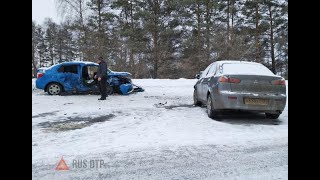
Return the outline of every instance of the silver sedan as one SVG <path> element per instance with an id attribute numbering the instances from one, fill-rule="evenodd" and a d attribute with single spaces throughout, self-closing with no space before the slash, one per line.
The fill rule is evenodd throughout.
<path id="1" fill-rule="evenodd" d="M 193 97 L 195 106 L 203 104 L 207 106 L 207 113 L 210 118 L 216 118 L 218 114 L 223 112 L 225 110 L 237 110 L 256 111 L 265 113 L 266 117 L 272 119 L 277 119 L 285 108 L 286 102 L 286 86 L 285 79 L 272 73 L 267 67 L 259 63 L 240 61 L 218 61 L 211 64 L 200 74 L 196 75 L 198 79 L 197 83 L 194 86 L 194 93 Z"/>

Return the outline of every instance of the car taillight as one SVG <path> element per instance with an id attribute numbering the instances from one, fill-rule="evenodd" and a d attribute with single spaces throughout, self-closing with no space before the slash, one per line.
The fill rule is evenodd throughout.
<path id="1" fill-rule="evenodd" d="M 280 80 L 275 80 L 271 82 L 273 85 L 285 85 L 285 80 L 283 79 L 278 79 Z"/>
<path id="2" fill-rule="evenodd" d="M 45 73 L 38 73 L 37 76 L 37 78 L 41 78 L 44 74 Z"/>
<path id="3" fill-rule="evenodd" d="M 223 76 L 222 75 L 219 79 L 219 82 L 223 82 L 226 83 L 224 82 L 235 83 L 239 83 L 242 81 L 240 79 L 236 78 L 230 78 Z"/>
<path id="4" fill-rule="evenodd" d="M 242 81 L 240 79 L 236 78 L 229 78 L 229 82 L 232 83 L 240 83 Z"/>

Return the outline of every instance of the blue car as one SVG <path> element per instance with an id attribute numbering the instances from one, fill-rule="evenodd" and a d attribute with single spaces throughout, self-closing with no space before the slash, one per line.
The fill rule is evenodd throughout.
<path id="1" fill-rule="evenodd" d="M 36 87 L 39 89 L 42 89 L 50 95 L 60 95 L 63 93 L 99 93 L 97 82 L 94 78 L 98 68 L 98 64 L 91 62 L 84 62 L 66 62 L 54 65 L 49 68 L 38 71 L 36 83 Z M 131 74 L 127 72 L 115 72 L 108 69 L 108 77 L 106 81 L 107 87 L 107 93 L 111 94 L 115 92 L 121 94 L 126 94 L 130 91 L 134 89 L 130 79 Z"/>

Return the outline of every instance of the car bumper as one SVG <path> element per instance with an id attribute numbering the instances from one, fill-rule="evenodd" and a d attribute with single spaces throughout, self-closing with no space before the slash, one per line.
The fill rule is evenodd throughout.
<path id="1" fill-rule="evenodd" d="M 286 95 L 284 94 L 277 95 L 273 94 L 263 94 L 243 93 L 221 92 L 218 93 L 213 95 L 213 105 L 215 109 L 225 109 L 244 110 L 270 112 L 280 112 L 280 113 L 284 110 L 286 103 Z M 262 99 L 268 102 L 265 104 L 246 104 L 245 101 L 246 98 L 255 99 Z"/>
<path id="2" fill-rule="evenodd" d="M 44 89 L 45 87 L 45 82 L 44 82 L 40 79 L 36 79 L 35 86 L 36 84 L 36 88 L 40 89 Z"/>

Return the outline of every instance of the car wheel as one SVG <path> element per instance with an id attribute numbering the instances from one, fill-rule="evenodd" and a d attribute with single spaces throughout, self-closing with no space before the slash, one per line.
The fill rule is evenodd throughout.
<path id="1" fill-rule="evenodd" d="M 212 99 L 210 94 L 209 93 L 207 100 L 207 111 L 208 117 L 212 118 L 213 119 L 217 117 L 217 111 L 213 109 L 215 108 L 213 107 L 212 103 Z"/>
<path id="2" fill-rule="evenodd" d="M 266 117 L 266 118 L 271 119 L 279 119 L 277 118 L 281 115 L 279 114 L 275 114 L 265 113 Z"/>
<path id="3" fill-rule="evenodd" d="M 106 91 L 107 91 L 107 95 L 109 95 L 113 94 L 114 90 L 113 91 L 113 86 L 109 86 L 111 85 L 107 86 Z"/>
<path id="4" fill-rule="evenodd" d="M 194 89 L 193 97 L 194 105 L 196 106 L 200 106 L 201 104 L 200 100 L 199 102 L 198 99 L 197 91 L 198 90 Z"/>
<path id="5" fill-rule="evenodd" d="M 62 86 L 60 84 L 56 83 L 52 83 L 48 85 L 47 90 L 48 94 L 51 95 L 60 95 L 62 91 Z"/>

